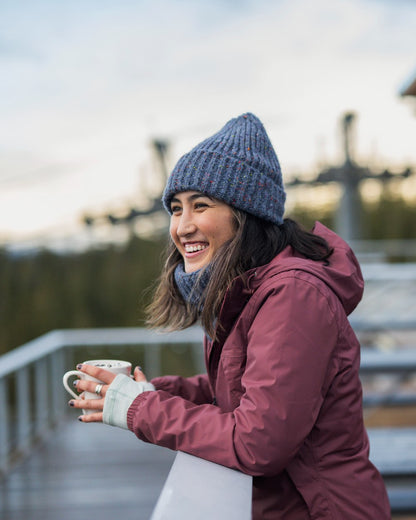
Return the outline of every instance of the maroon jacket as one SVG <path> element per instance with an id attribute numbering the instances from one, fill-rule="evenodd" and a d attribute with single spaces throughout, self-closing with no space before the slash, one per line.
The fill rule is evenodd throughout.
<path id="1" fill-rule="evenodd" d="M 248 285 L 238 278 L 227 292 L 219 318 L 223 328 L 214 344 L 205 337 L 204 346 L 208 374 L 187 378 L 169 376 L 152 380 L 157 391 L 144 393 L 137 397 L 128 411 L 128 427 L 142 440 L 194 455 L 254 476 L 253 483 L 253 518 L 279 520 L 329 519 L 336 520 L 384 520 L 390 518 L 390 508 L 381 476 L 368 459 L 369 447 L 362 415 L 362 391 L 359 379 L 360 346 L 347 318 L 362 297 L 363 279 L 356 259 L 347 243 L 318 223 L 314 232 L 326 238 L 335 250 L 328 264 L 303 259 L 288 247 L 271 262 L 248 273 Z"/>

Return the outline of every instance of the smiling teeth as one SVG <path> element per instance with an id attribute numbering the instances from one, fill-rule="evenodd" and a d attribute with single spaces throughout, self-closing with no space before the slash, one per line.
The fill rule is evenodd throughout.
<path id="1" fill-rule="evenodd" d="M 186 252 L 190 253 L 193 252 L 200 251 L 206 248 L 208 246 L 204 245 L 199 245 L 195 246 L 187 245 L 185 247 Z"/>

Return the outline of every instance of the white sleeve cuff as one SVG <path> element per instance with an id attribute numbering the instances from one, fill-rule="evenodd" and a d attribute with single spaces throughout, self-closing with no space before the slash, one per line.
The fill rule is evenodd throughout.
<path id="1" fill-rule="evenodd" d="M 149 382 L 137 382 L 128 376 L 123 374 L 118 374 L 109 387 L 105 397 L 103 413 L 103 423 L 119 427 L 124 429 L 128 429 L 127 424 L 127 412 L 131 405 L 138 395 L 146 391 L 155 391 L 154 385 Z"/>

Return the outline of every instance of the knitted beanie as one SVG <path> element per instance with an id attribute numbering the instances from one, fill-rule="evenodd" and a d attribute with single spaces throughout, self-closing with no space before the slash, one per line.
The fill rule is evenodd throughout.
<path id="1" fill-rule="evenodd" d="M 171 213 L 170 203 L 173 196 L 177 193 L 187 191 L 198 191 L 223 201 L 234 207 L 280 225 L 283 221 L 284 205 L 286 196 L 283 185 L 282 176 L 278 159 L 264 127 L 259 119 L 250 112 L 229 121 L 220 131 L 202 142 L 180 158 L 168 179 L 162 198 L 166 210 Z"/>

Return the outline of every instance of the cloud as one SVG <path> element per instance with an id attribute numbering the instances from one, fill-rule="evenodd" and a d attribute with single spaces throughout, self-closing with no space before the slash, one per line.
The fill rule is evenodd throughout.
<path id="1" fill-rule="evenodd" d="M 386 162 L 415 157 L 414 144 L 410 138 L 416 121 L 398 97 L 398 88 L 414 68 L 414 28 L 416 24 L 416 11 L 410 3 L 363 0 L 286 0 L 275 2 L 267 0 L 194 2 L 189 0 L 118 2 L 92 0 L 67 2 L 42 1 L 34 2 L 3 2 L 0 8 L 0 64 L 2 68 L 0 140 L 5 153 L 21 153 L 23 160 L 8 164 L 7 175 L 9 187 L 12 179 L 27 179 L 21 190 L 31 191 L 31 178 L 48 179 L 46 165 L 53 165 L 57 173 L 51 196 L 67 203 L 70 189 L 75 211 L 89 200 L 107 202 L 113 197 L 131 196 L 139 167 L 149 161 L 149 139 L 154 136 L 170 138 L 172 161 L 207 135 L 217 130 L 229 118 L 246 111 L 253 111 L 264 121 L 286 171 L 306 172 L 315 167 L 320 152 L 317 143 L 325 142 L 329 162 L 340 160 L 337 127 L 343 110 L 358 111 L 359 152 L 363 161 L 377 146 Z M 78 179 L 84 189 L 82 194 L 71 187 L 71 179 Z"/>
<path id="2" fill-rule="evenodd" d="M 80 167 L 80 164 L 76 164 L 57 162 L 53 162 L 45 163 L 45 161 L 29 153 L 21 152 L 13 152 L 9 150 L 0 154 L 0 189 L 10 188 L 10 187 L 22 189 L 29 184 L 32 186 L 39 183 L 45 187 L 45 182 L 49 182 L 57 180 L 61 176 L 69 174 Z"/>

